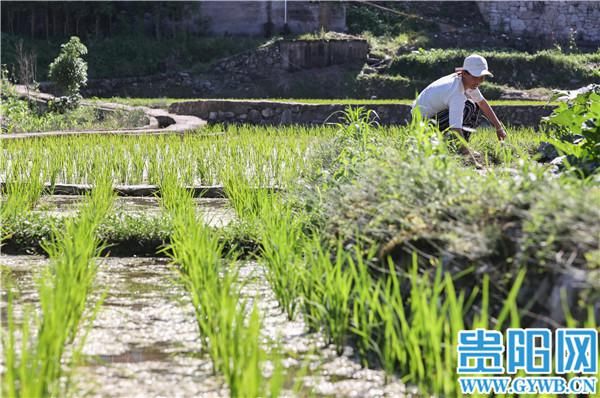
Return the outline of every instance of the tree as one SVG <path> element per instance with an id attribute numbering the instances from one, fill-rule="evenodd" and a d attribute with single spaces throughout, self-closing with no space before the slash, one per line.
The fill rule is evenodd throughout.
<path id="1" fill-rule="evenodd" d="M 74 36 L 66 43 L 61 45 L 61 52 L 49 66 L 49 78 L 54 82 L 63 93 L 70 96 L 79 94 L 80 87 L 87 85 L 87 63 L 80 57 L 87 54 L 87 47 L 82 43 L 78 37 Z"/>

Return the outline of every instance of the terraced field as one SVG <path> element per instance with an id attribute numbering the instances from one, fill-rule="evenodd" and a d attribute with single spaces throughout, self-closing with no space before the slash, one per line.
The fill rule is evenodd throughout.
<path id="1" fill-rule="evenodd" d="M 200 132 L 159 136 L 68 136 L 4 141 L 0 165 L 3 187 L 2 210 L 2 391 L 7 396 L 236 396 L 458 396 L 456 368 L 456 335 L 462 329 L 561 325 L 595 327 L 599 276 L 594 265 L 600 225 L 599 186 L 594 178 L 582 180 L 532 158 L 544 134 L 525 129 L 509 131 L 507 142 L 500 145 L 492 131 L 481 130 L 471 144 L 481 152 L 482 169 L 475 169 L 470 159 L 457 155 L 436 129 L 417 123 L 402 127 L 378 127 L 360 112 L 339 125 L 323 127 L 208 126 Z M 151 186 L 152 196 L 119 196 L 115 186 Z M 82 195 L 52 194 L 62 184 L 86 185 Z M 563 288 L 573 294 L 557 305 L 551 300 Z M 562 278 L 566 264 L 577 270 L 569 280 Z M 204 197 L 209 192 L 221 192 L 221 197 Z"/>

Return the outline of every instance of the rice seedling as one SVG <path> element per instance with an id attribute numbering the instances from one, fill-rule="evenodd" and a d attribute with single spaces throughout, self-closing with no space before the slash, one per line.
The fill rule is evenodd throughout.
<path id="1" fill-rule="evenodd" d="M 43 190 L 42 170 L 40 163 L 34 163 L 31 170 L 24 170 L 20 173 L 14 172 L 7 180 L 3 190 L 2 195 L 0 214 L 0 219 L 6 221 L 14 218 L 18 216 L 24 216 L 28 211 L 32 209 L 40 197 Z"/>
<path id="2" fill-rule="evenodd" d="M 306 249 L 307 255 L 306 259 L 307 263 L 306 277 L 303 284 L 304 289 L 303 294 L 304 309 L 310 325 L 319 329 L 323 327 L 329 341 L 335 345 L 338 353 L 342 353 L 350 326 L 350 318 L 352 309 L 350 300 L 353 290 L 353 274 L 345 270 L 348 257 L 339 244 L 333 261 L 329 252 L 320 242 L 316 235 L 307 244 Z"/>
<path id="3" fill-rule="evenodd" d="M 574 246 L 565 232 L 596 218 L 596 211 L 587 205 L 597 194 L 593 181 L 562 176 L 549 178 L 545 169 L 526 159 L 538 137 L 530 130 L 515 130 L 503 146 L 492 144 L 493 134 L 475 135 L 470 145 L 487 153 L 489 164 L 508 163 L 513 169 L 488 169 L 485 175 L 461 166 L 442 134 L 417 121 L 408 127 L 377 127 L 366 114 L 350 110 L 347 125 L 337 126 L 339 133 L 335 138 L 333 128 L 270 128 L 242 126 L 210 127 L 226 133 L 210 138 L 191 135 L 180 137 L 68 137 L 27 143 L 8 142 L 1 169 L 15 181 L 28 178 L 29 159 L 39 166 L 40 181 L 92 183 L 99 170 L 105 170 L 104 181 L 159 184 L 164 213 L 159 230 L 147 227 L 149 219 L 124 229 L 139 228 L 171 239 L 169 253 L 193 302 L 202 348 L 212 360 L 215 372 L 225 377 L 232 396 L 255 396 L 278 395 L 278 376 L 266 377 L 264 365 L 272 360 L 260 343 L 261 320 L 257 309 L 241 296 L 236 264 L 239 254 L 228 251 L 220 233 L 202 224 L 190 193 L 182 186 L 222 184 L 242 224 L 235 226 L 260 245 L 259 256 L 278 301 L 291 320 L 301 310 L 311 330 L 321 330 L 340 353 L 347 344 L 355 345 L 364 365 L 380 365 L 391 375 L 398 374 L 407 382 L 419 385 L 422 392 L 455 397 L 456 337 L 459 330 L 478 327 L 502 330 L 509 326 L 519 326 L 518 290 L 527 280 L 516 264 L 531 264 L 538 260 L 551 262 L 558 250 Z M 403 244 L 423 241 L 441 246 L 439 253 L 426 253 L 432 258 L 445 256 L 443 263 L 401 253 L 394 264 L 385 257 Z M 505 258 L 506 233 L 494 228 L 506 220 L 519 225 L 519 257 Z M 468 270 L 479 261 L 488 265 L 500 264 L 478 283 L 464 283 Z M 593 258 L 593 234 L 577 234 L 577 245 Z M 499 302 L 496 286 L 489 286 L 497 272 L 508 273 Z M 37 193 L 18 193 L 34 203 Z M 455 258 L 462 273 L 450 274 Z M 107 234 L 124 232 L 106 226 Z M 288 194 L 274 193 L 272 188 L 287 190 Z M 587 324 L 595 325 L 595 320 L 588 316 Z M 94 207 L 103 208 L 101 199 Z"/>
<path id="4" fill-rule="evenodd" d="M 281 306 L 287 314 L 290 320 L 294 318 L 299 301 L 303 279 L 303 264 L 302 247 L 305 238 L 302 229 L 302 219 L 295 214 L 289 205 L 282 204 L 273 196 L 262 202 L 260 239 L 261 243 L 260 257 L 266 266 L 266 277 Z"/>
<path id="5" fill-rule="evenodd" d="M 8 343 L 4 352 L 6 370 L 1 389 L 10 397 L 25 396 L 29 397 L 62 396 L 67 392 L 69 384 L 60 380 L 64 376 L 69 376 L 63 367 L 63 359 L 67 346 L 74 342 L 80 328 L 89 294 L 96 274 L 95 260 L 103 246 L 96 236 L 97 227 L 110 208 L 112 196 L 112 185 L 106 180 L 99 180 L 96 188 L 85 202 L 77 218 L 67 220 L 61 230 L 55 229 L 51 241 L 42 244 L 50 258 L 50 266 L 43 270 L 37 281 L 41 316 L 33 318 L 36 331 L 35 335 L 30 333 L 30 320 L 27 316 L 19 330 L 22 341 L 20 356 L 15 352 L 16 346 L 13 342 L 18 329 L 9 314 Z M 70 364 L 78 358 L 83 342 L 72 348 Z M 88 318 L 93 318 L 95 311 Z"/>
<path id="6" fill-rule="evenodd" d="M 354 281 L 350 332 L 356 339 L 356 343 L 363 366 L 368 366 L 368 358 L 371 352 L 378 352 L 376 337 L 377 335 L 377 329 L 381 326 L 381 322 L 378 316 L 379 302 L 375 301 L 380 295 L 384 284 L 383 280 L 374 280 L 370 274 L 368 265 L 364 262 L 364 258 L 373 258 L 373 253 L 361 253 L 359 247 L 356 250 L 356 260 L 352 260 L 349 270 L 352 273 Z M 393 373 L 393 368 L 389 366 L 387 368 L 389 374 Z"/>
<path id="7" fill-rule="evenodd" d="M 6 141 L 6 157 L 0 161 L 12 169 L 20 165 L 27 166 L 31 160 L 41 162 L 48 178 L 54 183 L 90 183 L 94 171 L 105 167 L 110 170 L 116 184 L 160 184 L 164 170 L 173 170 L 186 185 L 208 185 L 223 184 L 219 180 L 234 163 L 244 168 L 244 173 L 254 185 L 282 185 L 288 176 L 299 175 L 306 167 L 306 158 L 312 144 L 331 134 L 331 129 L 294 129 L 256 128 L 230 126 L 222 136 L 207 137 L 191 134 L 182 137 L 164 136 L 143 137 L 139 136 L 101 136 L 59 137 L 40 139 L 24 142 Z M 208 134 L 221 127 L 217 126 L 207 130 Z"/>
<path id="8" fill-rule="evenodd" d="M 248 319 L 246 315 L 248 308 L 246 301 L 241 298 L 237 272 L 233 266 L 224 263 L 223 257 L 228 257 L 231 264 L 235 261 L 235 253 L 225 254 L 223 243 L 219 241 L 219 237 L 198 220 L 192 198 L 187 191 L 176 185 L 176 179 L 165 176 L 162 188 L 163 196 L 161 201 L 174 220 L 174 230 L 172 243 L 167 250 L 169 255 L 178 266 L 183 283 L 190 294 L 195 311 L 203 350 L 209 354 L 215 371 L 224 376 L 232 397 L 244 396 L 253 397 L 278 395 L 281 376 L 279 372 L 275 372 L 270 382 L 266 382 L 263 372 L 266 354 L 260 344 L 260 335 L 261 323 L 257 308 L 253 309 Z"/>

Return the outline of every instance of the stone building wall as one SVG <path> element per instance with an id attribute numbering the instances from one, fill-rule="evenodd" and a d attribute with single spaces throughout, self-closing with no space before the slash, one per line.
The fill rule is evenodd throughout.
<path id="1" fill-rule="evenodd" d="M 346 5 L 341 2 L 301 1 L 264 1 L 204 1 L 200 3 L 200 13 L 207 23 L 208 27 L 208 33 L 216 35 L 240 35 L 259 36 L 283 33 L 285 22 L 287 16 L 287 27 L 292 34 L 320 31 L 321 29 L 342 32 L 346 32 Z"/>
<path id="2" fill-rule="evenodd" d="M 596 1 L 479 1 L 478 6 L 482 16 L 488 24 L 492 32 L 503 33 L 513 36 L 537 37 L 548 42 L 564 42 L 573 38 L 577 41 L 600 44 L 600 2 Z"/>

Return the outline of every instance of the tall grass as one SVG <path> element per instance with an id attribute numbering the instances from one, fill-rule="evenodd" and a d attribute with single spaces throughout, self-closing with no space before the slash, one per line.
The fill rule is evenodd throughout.
<path id="1" fill-rule="evenodd" d="M 13 303 L 9 304 L 9 319 L 7 336 L 3 336 L 5 341 L 4 358 L 6 370 L 2 383 L 2 392 L 9 397 L 25 397 L 64 396 L 68 391 L 68 381 L 69 371 L 64 368 L 63 360 L 67 346 L 73 343 L 79 331 L 96 273 L 97 268 L 94 259 L 103 247 L 95 234 L 99 224 L 110 208 L 113 197 L 112 184 L 107 180 L 98 180 L 95 188 L 82 207 L 77 218 L 67 220 L 61 230 L 55 229 L 51 241 L 43 243 L 50 259 L 50 266 L 43 270 L 37 280 L 41 317 L 34 317 L 36 333 L 32 334 L 30 328 L 30 319 L 27 315 L 18 331 L 11 312 Z M 80 341 L 76 347 L 72 347 L 69 365 L 76 361 L 84 341 Z M 17 347 L 15 337 L 19 333 L 21 338 L 21 346 Z M 67 383 L 61 380 L 62 376 L 67 376 Z M 88 317 L 93 318 L 95 311 Z"/>

